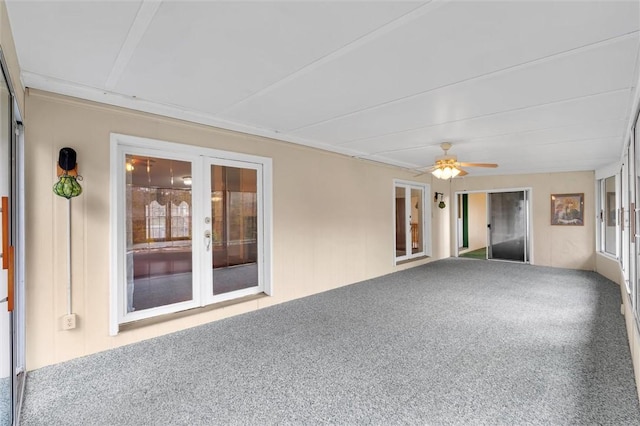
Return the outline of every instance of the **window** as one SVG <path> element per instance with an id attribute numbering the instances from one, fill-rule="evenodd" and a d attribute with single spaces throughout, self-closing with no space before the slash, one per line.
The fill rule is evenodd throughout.
<path id="1" fill-rule="evenodd" d="M 189 204 L 185 201 L 180 201 L 179 205 L 172 202 L 171 207 L 171 239 L 182 239 L 190 237 L 190 213 Z"/>
<path id="2" fill-rule="evenodd" d="M 394 182 L 395 242 L 394 246 L 395 252 L 395 261 L 400 262 L 414 258 L 430 255 L 430 204 L 426 202 L 426 196 L 429 192 L 429 186 L 421 183 L 398 181 Z"/>
<path id="3" fill-rule="evenodd" d="M 630 174 L 630 183 L 634 186 L 632 195 L 634 204 L 632 211 L 633 227 L 632 248 L 631 248 L 633 259 L 635 263 L 634 274 L 633 280 L 630 287 L 631 304 L 634 309 L 637 323 L 640 327 L 640 231 L 637 229 L 640 224 L 640 213 L 638 210 L 638 204 L 640 201 L 640 145 L 640 117 L 636 117 L 636 121 L 630 136 L 630 150 L 634 154 L 632 158 L 633 164 L 633 173 Z"/>
<path id="4" fill-rule="evenodd" d="M 598 181 L 599 217 L 599 251 L 617 257 L 617 252 L 618 242 L 617 244 L 619 222 L 618 196 L 616 181 L 616 176 L 610 176 Z"/>
<path id="5" fill-rule="evenodd" d="M 112 280 L 111 334 L 116 334 L 120 324 L 259 293 L 270 294 L 270 205 L 271 159 L 193 147 L 120 135 L 112 135 L 112 263 L 115 273 Z"/>
<path id="6" fill-rule="evenodd" d="M 145 205 L 146 233 L 147 240 L 164 240 L 166 233 L 166 205 L 160 205 L 156 200 L 152 200 L 150 204 Z"/>

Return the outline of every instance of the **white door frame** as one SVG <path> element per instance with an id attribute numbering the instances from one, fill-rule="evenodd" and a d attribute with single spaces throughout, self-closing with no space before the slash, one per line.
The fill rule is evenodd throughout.
<path id="1" fill-rule="evenodd" d="M 533 249 L 533 223 L 532 219 L 533 199 L 533 188 L 529 187 L 518 187 L 514 188 L 506 188 L 479 190 L 457 191 L 454 194 L 454 205 L 453 214 L 456 215 L 455 220 L 456 224 L 454 234 L 454 253 L 455 257 L 460 257 L 459 248 L 457 243 L 459 236 L 459 232 L 457 224 L 457 214 L 459 207 L 459 195 L 475 193 L 482 193 L 487 194 L 486 206 L 487 218 L 487 222 L 489 219 L 489 193 L 516 192 L 525 191 L 528 195 L 528 199 L 526 215 L 526 220 L 528 247 L 527 250 L 529 261 L 524 263 L 534 264 Z M 488 230 L 487 228 L 486 246 L 489 244 Z"/>
<path id="2" fill-rule="evenodd" d="M 426 201 L 430 196 L 430 185 L 426 183 L 398 179 L 394 179 L 392 188 L 393 194 L 393 227 L 393 253 L 394 265 L 414 258 L 426 256 L 431 256 L 432 245 L 431 242 L 431 203 Z M 411 202 L 410 189 L 418 189 L 423 191 L 422 202 L 422 209 L 423 217 L 421 218 L 423 247 L 419 253 L 412 254 L 410 240 L 411 240 L 410 221 L 407 217 L 411 216 L 406 212 L 411 212 Z M 396 256 L 396 210 L 395 206 L 396 190 L 399 187 L 409 189 L 409 196 L 405 198 L 405 207 L 407 225 L 406 245 L 407 249 L 406 255 L 402 256 Z"/>

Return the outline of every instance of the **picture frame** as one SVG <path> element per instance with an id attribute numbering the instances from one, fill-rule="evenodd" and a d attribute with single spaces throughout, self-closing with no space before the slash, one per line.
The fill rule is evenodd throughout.
<path id="1" fill-rule="evenodd" d="M 584 226 L 584 193 L 569 193 L 567 194 L 551 194 L 551 225 L 566 226 Z"/>
<path id="2" fill-rule="evenodd" d="M 606 192 L 606 226 L 616 226 L 616 192 Z"/>

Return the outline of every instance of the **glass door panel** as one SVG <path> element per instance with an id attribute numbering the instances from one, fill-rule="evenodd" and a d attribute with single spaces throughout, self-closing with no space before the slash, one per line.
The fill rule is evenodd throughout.
<path id="1" fill-rule="evenodd" d="M 2 229 L 0 237 L 2 241 L 2 268 L 0 268 L 0 425 L 12 425 L 13 417 L 14 401 L 13 395 L 15 367 L 13 360 L 14 343 L 13 334 L 13 313 L 9 311 L 9 294 L 8 289 L 9 271 L 15 271 L 15 263 L 9 253 L 16 242 L 15 211 L 15 205 L 17 198 L 14 191 L 15 181 L 15 164 L 12 158 L 15 154 L 14 150 L 12 128 L 12 100 L 6 80 L 0 75 L 0 185 L 0 194 L 3 198 L 2 217 Z"/>
<path id="2" fill-rule="evenodd" d="M 126 233 L 127 313 L 193 300 L 192 255 L 192 217 L 191 162 L 129 154 L 126 159 Z"/>
<path id="3" fill-rule="evenodd" d="M 527 230 L 527 207 L 525 191 L 518 191 L 514 192 L 509 192 L 489 193 L 488 201 L 490 222 L 489 223 L 489 235 L 488 258 L 493 259 L 517 261 L 523 262 L 528 261 L 527 256 L 527 243 L 528 239 Z"/>
<path id="4" fill-rule="evenodd" d="M 411 230 L 411 246 L 412 254 L 422 253 L 424 245 L 423 240 L 423 226 L 421 218 L 423 217 L 423 189 L 411 188 L 411 214 L 410 218 Z"/>
<path id="5" fill-rule="evenodd" d="M 425 199 L 425 187 L 407 183 L 395 182 L 394 187 L 395 239 L 394 245 L 396 262 L 420 257 L 425 255 L 427 248 L 426 239 L 425 217 L 429 215 L 425 212 L 426 208 Z"/>
<path id="6" fill-rule="evenodd" d="M 256 169 L 213 164 L 210 168 L 211 230 L 211 256 L 212 272 L 211 291 L 214 296 L 259 286 L 258 251 L 258 173 Z"/>
<path id="7" fill-rule="evenodd" d="M 604 182 L 602 194 L 604 207 L 604 215 L 603 219 L 604 225 L 602 235 L 604 239 L 603 247 L 605 252 L 615 256 L 616 254 L 617 218 L 616 214 L 617 210 L 617 198 L 616 191 L 615 176 L 610 177 L 605 179 Z"/>
<path id="8" fill-rule="evenodd" d="M 395 227 L 396 231 L 395 234 L 395 243 L 396 257 L 407 256 L 407 247 L 406 243 L 407 237 L 406 214 L 406 187 L 396 186 L 395 191 Z"/>

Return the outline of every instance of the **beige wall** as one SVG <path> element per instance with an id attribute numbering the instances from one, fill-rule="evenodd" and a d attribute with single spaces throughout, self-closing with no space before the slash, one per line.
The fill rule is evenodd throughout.
<path id="1" fill-rule="evenodd" d="M 450 244 L 454 243 L 454 237 L 449 230 L 451 226 L 455 226 L 455 220 L 450 216 L 450 212 L 454 205 L 454 198 L 449 193 L 449 182 L 433 178 L 431 182 L 431 194 L 427 201 L 433 201 L 435 192 L 443 193 L 443 200 L 447 206 L 443 209 L 438 208 L 438 202 L 432 202 L 432 240 L 433 244 L 432 253 L 432 257 L 437 259 L 450 257 Z"/>
<path id="2" fill-rule="evenodd" d="M 595 239 L 594 182 L 595 177 L 593 172 L 574 172 L 570 173 L 559 173 L 516 175 L 509 175 L 508 180 L 503 176 L 473 177 L 466 177 L 452 180 L 451 192 L 517 188 L 532 188 L 533 263 L 538 265 L 589 270 L 594 270 L 595 266 L 594 253 Z M 584 226 L 550 226 L 550 195 L 555 193 L 584 193 L 585 210 L 584 215 Z M 455 236 L 455 229 L 451 228 L 451 233 Z M 452 256 L 455 251 L 451 250 Z"/>
<path id="3" fill-rule="evenodd" d="M 486 193 L 470 193 L 468 196 L 468 238 L 469 250 L 474 250 L 486 247 L 487 243 L 487 216 Z"/>
<path id="4" fill-rule="evenodd" d="M 170 332 L 415 266 L 425 260 L 396 267 L 394 261 L 393 179 L 417 180 L 412 172 L 273 140 L 231 132 L 36 91 L 28 90 L 26 98 L 26 147 L 27 347 L 27 369 L 32 369 Z M 109 337 L 109 139 L 112 132 L 265 156 L 273 159 L 273 296 L 121 333 L 114 337 Z M 79 172 L 83 177 L 83 194 L 72 201 L 73 311 L 78 314 L 79 327 L 71 331 L 60 331 L 60 317 L 66 313 L 66 200 L 52 194 L 58 150 L 65 146 L 73 147 L 78 153 Z M 448 246 L 444 250 L 436 241 L 448 241 L 449 219 L 445 210 L 433 213 L 434 257 L 448 257 Z M 438 181 L 431 190 L 443 191 L 445 184 Z M 432 178 L 425 174 L 423 181 L 429 182 Z"/>
<path id="5" fill-rule="evenodd" d="M 427 261 L 420 261 L 398 266 L 393 264 L 393 178 L 416 180 L 411 172 L 286 143 L 31 90 L 25 98 L 28 124 L 26 128 L 27 322 L 27 366 L 29 370 L 327 290 L 418 265 Z M 147 327 L 125 331 L 114 337 L 109 336 L 109 137 L 112 132 L 264 156 L 273 158 L 273 270 L 274 296 L 176 319 Z M 534 252 L 536 264 L 593 270 L 593 172 L 565 174 L 509 176 L 510 187 L 532 187 L 534 196 Z M 52 194 L 58 150 L 64 146 L 70 146 L 77 150 L 80 174 L 84 176 L 82 195 L 72 201 L 73 305 L 79 319 L 77 330 L 61 331 L 60 320 L 66 309 L 66 201 Z M 456 191 L 503 188 L 504 178 L 464 178 L 451 183 L 426 176 L 421 179 L 432 185 L 427 200 L 431 202 L 436 191 L 445 193 L 446 209 L 440 209 L 432 202 L 432 259 L 449 257 L 454 249 L 451 243 L 454 235 L 453 195 Z M 582 227 L 550 227 L 549 222 L 549 195 L 553 192 L 585 192 L 586 224 Z"/>

